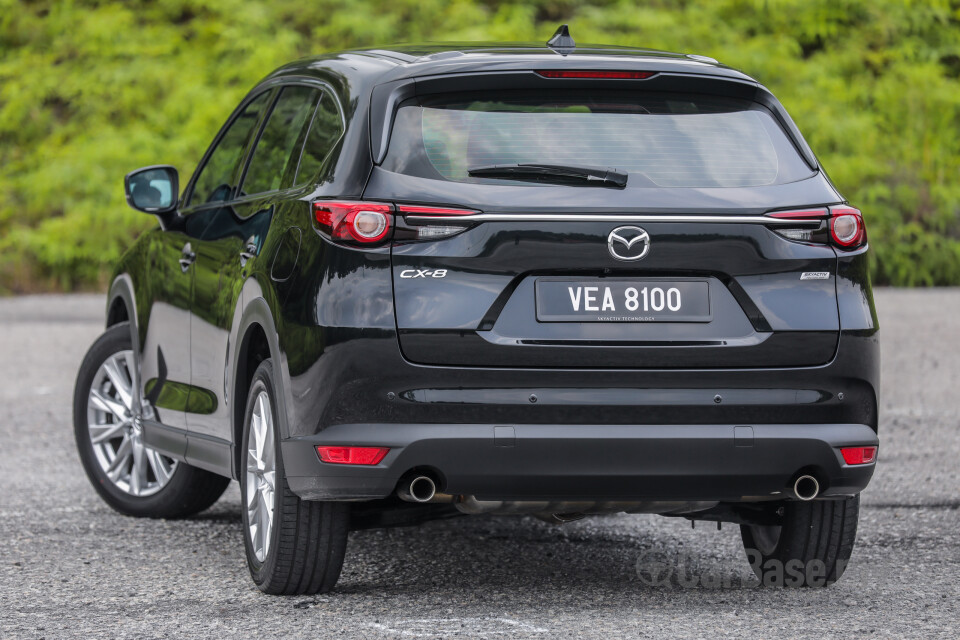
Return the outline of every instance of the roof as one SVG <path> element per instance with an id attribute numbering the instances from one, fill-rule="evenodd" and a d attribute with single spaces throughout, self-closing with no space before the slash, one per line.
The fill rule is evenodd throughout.
<path id="1" fill-rule="evenodd" d="M 465 56 L 481 54 L 486 56 L 495 55 L 517 56 L 522 55 L 564 55 L 543 44 L 527 43 L 496 43 L 467 42 L 463 43 L 431 43 L 407 44 L 388 47 L 357 50 L 355 52 L 393 59 L 406 64 L 428 61 L 440 57 Z M 613 56 L 680 59 L 691 59 L 689 54 L 662 51 L 658 50 L 607 45 L 586 44 L 578 46 L 566 55 L 576 58 L 584 56 Z M 700 62 L 711 60 L 713 64 L 720 65 L 717 61 L 697 55 Z"/>
<path id="2" fill-rule="evenodd" d="M 284 66 L 277 72 L 286 73 L 338 66 L 336 62 L 354 62 L 385 81 L 411 77 L 453 73 L 467 73 L 481 71 L 511 71 L 535 68 L 554 69 L 570 68 L 602 70 L 646 70 L 662 72 L 678 72 L 727 77 L 748 81 L 753 79 L 706 56 L 648 49 L 589 44 L 566 50 L 553 49 L 543 44 L 527 43 L 427 43 L 352 50 L 306 58 Z"/>

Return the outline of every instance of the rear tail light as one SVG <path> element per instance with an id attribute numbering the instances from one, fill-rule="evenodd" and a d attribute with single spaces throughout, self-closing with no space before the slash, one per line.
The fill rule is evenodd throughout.
<path id="1" fill-rule="evenodd" d="M 425 240 L 445 238 L 464 231 L 473 224 L 466 217 L 480 212 L 473 209 L 412 205 L 394 205 L 386 203 L 355 201 L 317 201 L 313 203 L 315 223 L 318 229 L 334 241 L 358 246 L 375 245 L 393 237 L 398 240 Z"/>
<path id="2" fill-rule="evenodd" d="M 845 249 L 856 248 L 866 243 L 866 231 L 861 212 L 855 208 L 844 206 L 831 207 L 830 230 L 831 237 L 835 244 Z"/>
<path id="3" fill-rule="evenodd" d="M 397 234 L 397 239 L 418 239 L 425 240 L 446 238 L 457 234 L 469 228 L 470 224 L 469 220 L 457 220 L 464 216 L 468 216 L 479 213 L 477 210 L 459 208 L 410 205 L 397 205 L 397 213 L 404 217 L 405 223 L 402 227 L 398 225 Z"/>
<path id="4" fill-rule="evenodd" d="M 772 212 L 767 214 L 768 217 L 783 219 L 788 219 L 801 221 L 806 220 L 815 220 L 827 217 L 829 213 L 828 208 L 818 208 L 797 210 Z"/>
<path id="5" fill-rule="evenodd" d="M 476 210 L 459 208 L 438 207 L 411 205 L 398 205 L 397 209 L 400 214 L 412 216 L 442 217 L 449 216 L 459 216 L 472 215 L 478 213 Z"/>
<path id="6" fill-rule="evenodd" d="M 779 225 L 773 229 L 778 234 L 791 240 L 806 242 L 826 242 L 823 221 L 828 218 L 829 212 L 827 207 L 797 210 L 772 212 L 767 214 L 768 217 L 784 220 L 796 221 L 797 226 L 783 226 Z"/>
<path id="7" fill-rule="evenodd" d="M 383 238 L 389 230 L 389 223 L 388 214 L 378 211 L 373 211 L 363 210 L 356 213 L 351 221 L 348 221 L 350 232 L 357 239 L 364 242 L 376 242 Z"/>
<path id="8" fill-rule="evenodd" d="M 321 461 L 325 463 L 337 464 L 370 466 L 379 464 L 389 451 L 389 448 L 377 447 L 357 447 L 335 446 L 317 446 L 316 449 Z"/>
<path id="9" fill-rule="evenodd" d="M 851 465 L 868 464 L 876 461 L 877 446 L 867 446 L 863 447 L 847 447 L 840 450 L 846 464 Z"/>
<path id="10" fill-rule="evenodd" d="M 320 201 L 314 203 L 314 214 L 316 223 L 319 229 L 333 240 L 355 244 L 370 245 L 379 243 L 388 237 L 392 228 L 392 217 L 393 206 L 389 204 L 365 202 L 344 202 Z"/>
<path id="11" fill-rule="evenodd" d="M 846 206 L 834 206 L 829 207 L 773 212 L 765 214 L 772 219 L 796 221 L 796 225 L 780 224 L 771 228 L 778 234 L 791 240 L 824 244 L 831 244 L 838 248 L 846 250 L 856 249 L 866 244 L 866 231 L 861 212 L 854 208 Z"/>

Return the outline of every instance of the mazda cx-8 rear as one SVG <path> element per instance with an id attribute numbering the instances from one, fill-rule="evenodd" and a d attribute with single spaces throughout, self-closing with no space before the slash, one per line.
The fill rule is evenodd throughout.
<path id="1" fill-rule="evenodd" d="M 877 450 L 878 330 L 866 264 L 867 236 L 862 215 L 837 192 L 782 106 L 765 88 L 738 72 L 701 60 L 619 52 L 583 52 L 571 56 L 492 51 L 416 59 L 370 90 L 369 138 L 373 165 L 361 196 L 313 201 L 314 226 L 327 245 L 340 294 L 360 297 L 344 307 L 367 305 L 394 311 L 388 326 L 355 329 L 357 341 L 328 356 L 322 392 L 315 417 L 283 449 L 292 489 L 306 499 L 432 504 L 439 513 L 523 513 L 559 522 L 605 512 L 652 513 L 741 524 L 747 552 L 761 576 L 794 559 L 802 563 L 804 585 L 837 580 L 852 549 L 860 494 L 873 474 Z M 321 286 L 319 324 L 340 322 Z M 389 274 L 389 282 L 374 285 L 378 273 Z"/>

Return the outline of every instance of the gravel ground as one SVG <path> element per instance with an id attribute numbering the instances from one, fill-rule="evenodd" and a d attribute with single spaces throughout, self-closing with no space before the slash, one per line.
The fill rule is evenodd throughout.
<path id="1" fill-rule="evenodd" d="M 884 371 L 881 422 L 882 454 L 874 481 L 864 495 L 857 545 L 851 565 L 838 585 L 822 590 L 755 589 L 735 527 L 692 526 L 685 520 L 640 515 L 597 517 L 557 528 L 528 518 L 467 518 L 413 528 L 352 533 L 341 581 L 333 593 L 317 597 L 278 598 L 261 595 L 249 579 L 242 552 L 239 493 L 235 484 L 210 511 L 187 521 L 138 520 L 117 515 L 101 502 L 87 483 L 74 449 L 70 413 L 74 375 L 87 347 L 102 329 L 103 299 L 99 296 L 46 296 L 0 300 L 0 514 L 0 638 L 165 637 L 469 637 L 490 638 L 714 636 L 796 637 L 867 633 L 885 637 L 955 637 L 960 604 L 960 436 L 957 393 L 960 383 L 960 290 L 882 291 L 877 292 L 882 328 Z M 652 585 L 644 578 L 657 568 L 673 573 L 668 585 Z"/>

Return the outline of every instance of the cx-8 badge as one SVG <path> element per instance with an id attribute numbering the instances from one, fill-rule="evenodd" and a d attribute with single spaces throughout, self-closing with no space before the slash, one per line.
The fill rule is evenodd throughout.
<path id="1" fill-rule="evenodd" d="M 607 246 L 610 253 L 615 259 L 626 261 L 636 261 L 646 256 L 650 248 L 650 236 L 644 229 L 634 226 L 623 226 L 615 229 L 608 234 Z"/>
<path id="2" fill-rule="evenodd" d="M 417 278 L 445 278 L 447 274 L 447 269 L 439 269 L 433 270 L 429 269 L 410 269 L 401 271 L 400 278 L 406 279 Z"/>

